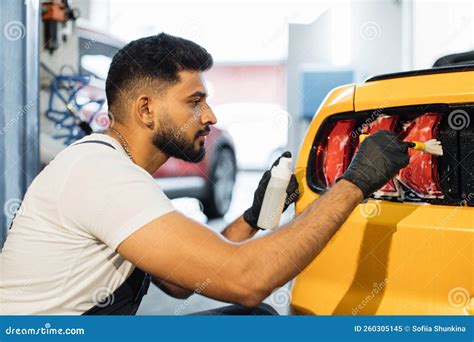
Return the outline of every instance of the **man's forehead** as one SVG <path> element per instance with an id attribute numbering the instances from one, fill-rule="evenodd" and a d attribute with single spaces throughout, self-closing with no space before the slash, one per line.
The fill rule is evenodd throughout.
<path id="1" fill-rule="evenodd" d="M 192 96 L 195 94 L 206 94 L 207 92 L 204 78 L 202 72 L 188 71 L 179 71 L 180 81 L 175 85 L 174 90 L 185 96 L 185 97 Z"/>

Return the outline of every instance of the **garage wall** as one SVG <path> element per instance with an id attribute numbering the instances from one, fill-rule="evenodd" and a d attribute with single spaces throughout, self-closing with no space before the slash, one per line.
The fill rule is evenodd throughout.
<path id="1" fill-rule="evenodd" d="M 340 18 L 337 11 L 341 10 L 337 6 L 325 12 L 309 25 L 300 25 L 290 24 L 289 29 L 288 72 L 288 111 L 292 117 L 292 124 L 289 130 L 289 148 L 294 154 L 298 152 L 309 123 L 299 117 L 303 94 L 298 90 L 300 86 L 299 79 L 300 72 L 306 64 L 329 70 L 342 66 L 336 64 L 342 57 L 333 54 L 338 51 L 333 45 L 349 43 L 350 49 L 348 63 L 344 67 L 354 71 L 354 80 L 357 84 L 370 76 L 380 74 L 400 71 L 411 66 L 411 59 L 403 60 L 402 55 L 411 55 L 411 41 L 404 37 L 402 24 L 411 24 L 411 19 L 407 17 L 403 20 L 403 15 L 408 16 L 411 12 L 405 1 L 395 0 L 381 0 L 379 1 L 358 1 L 350 3 L 350 9 L 345 9 L 349 15 L 347 19 L 349 32 L 342 32 L 341 41 L 338 40 L 338 30 Z M 342 46 L 342 51 L 346 50 L 348 46 Z"/>
<path id="2" fill-rule="evenodd" d="M 212 69 L 205 73 L 205 76 L 211 97 L 209 100 L 212 105 L 243 102 L 261 102 L 277 104 L 283 108 L 286 107 L 286 71 L 284 63 L 270 63 L 241 65 L 237 64 L 223 65 L 214 65 Z"/>
<path id="3" fill-rule="evenodd" d="M 289 148 L 293 155 L 297 156 L 307 125 L 306 120 L 302 120 L 299 115 L 301 110 L 301 100 L 304 95 L 301 91 L 300 84 L 300 73 L 301 69 L 305 64 L 309 64 L 327 66 L 331 65 L 331 60 L 332 56 L 330 52 L 332 48 L 331 42 L 332 26 L 332 14 L 331 10 L 327 10 L 312 23 L 308 25 L 298 24 L 289 24 L 289 41 L 287 65 L 287 109 L 292 119 L 289 129 Z"/>

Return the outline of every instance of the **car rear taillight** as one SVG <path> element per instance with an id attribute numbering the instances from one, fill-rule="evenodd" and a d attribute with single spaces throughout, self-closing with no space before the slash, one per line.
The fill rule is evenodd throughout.
<path id="1" fill-rule="evenodd" d="M 421 198 L 442 198 L 443 194 L 440 189 L 437 176 L 437 157 L 430 154 L 415 150 L 409 149 L 410 162 L 408 166 L 400 170 L 398 177 L 399 181 Z M 403 138 L 404 141 L 420 141 L 422 142 L 437 138 L 437 130 L 441 115 L 437 113 L 426 113 L 405 124 Z"/>
<path id="2" fill-rule="evenodd" d="M 347 113 L 332 116 L 323 123 L 316 136 L 310 156 L 307 175 L 308 185 L 316 192 L 324 191 L 331 187 L 347 168 L 358 148 L 360 134 L 372 134 L 379 130 L 389 130 L 397 133 L 400 140 L 425 142 L 431 139 L 441 139 L 445 153 L 441 158 L 421 151 L 409 149 L 410 160 L 409 165 L 401 170 L 398 175 L 372 195 L 377 198 L 394 200 L 425 201 L 444 204 L 457 204 L 466 197 L 466 193 L 472 192 L 472 170 L 467 170 L 467 176 L 462 164 L 467 162 L 462 155 L 472 156 L 472 146 L 460 146 L 458 142 L 463 141 L 463 137 L 474 137 L 474 134 L 468 135 L 469 131 L 458 132 L 448 125 L 448 116 L 451 109 L 447 106 L 441 105 L 394 108 L 376 112 Z M 471 198 L 468 203 L 473 204 Z"/>
<path id="3" fill-rule="evenodd" d="M 350 163 L 352 155 L 352 134 L 357 120 L 349 119 L 335 122 L 327 127 L 327 134 L 321 141 L 316 150 L 316 157 L 318 168 L 318 173 L 319 177 L 318 181 L 321 186 L 326 187 L 332 186 L 335 182 L 343 173 Z"/>

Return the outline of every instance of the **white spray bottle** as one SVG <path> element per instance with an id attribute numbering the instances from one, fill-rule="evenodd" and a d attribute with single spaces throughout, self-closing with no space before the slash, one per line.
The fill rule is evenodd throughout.
<path id="1" fill-rule="evenodd" d="M 292 159 L 283 157 L 279 159 L 279 164 L 271 169 L 271 177 L 266 189 L 257 224 L 260 228 L 267 229 L 272 229 L 278 226 L 284 206 L 287 194 L 286 192 L 292 173 L 291 167 Z"/>

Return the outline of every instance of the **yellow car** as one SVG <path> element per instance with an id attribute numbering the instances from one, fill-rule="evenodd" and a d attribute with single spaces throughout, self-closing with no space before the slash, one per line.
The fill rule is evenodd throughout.
<path id="1" fill-rule="evenodd" d="M 292 288 L 292 307 L 295 314 L 336 315 L 450 315 L 474 315 L 474 184 L 474 67 L 460 66 L 407 72 L 373 77 L 362 84 L 341 86 L 329 93 L 313 118 L 302 145 L 295 170 L 302 194 L 296 204 L 297 215 L 319 197 L 344 172 L 358 147 L 360 134 L 370 134 L 379 129 L 388 129 L 397 132 L 400 138 L 407 141 L 425 141 L 436 138 L 442 142 L 444 153 L 439 157 L 419 151 L 410 150 L 410 164 L 366 202 L 359 205 L 318 257 L 296 278 Z"/>

